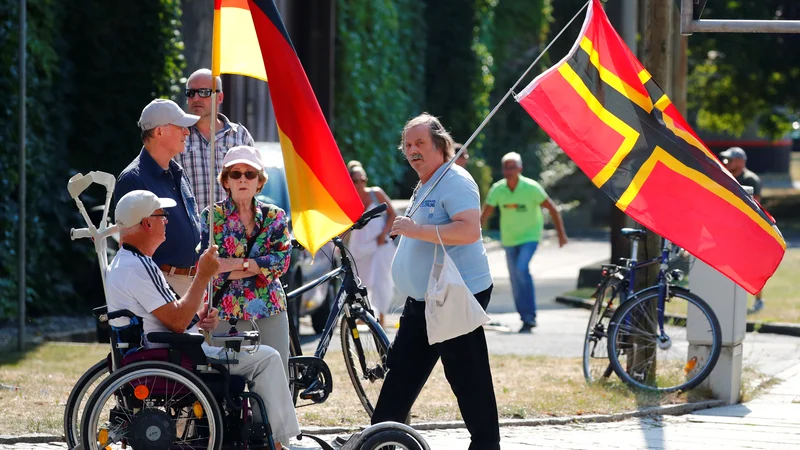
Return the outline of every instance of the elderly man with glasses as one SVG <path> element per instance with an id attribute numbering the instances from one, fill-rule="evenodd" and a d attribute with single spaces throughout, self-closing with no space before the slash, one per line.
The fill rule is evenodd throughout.
<path id="1" fill-rule="evenodd" d="M 143 146 L 139 154 L 119 176 L 114 193 L 114 206 L 126 194 L 135 190 L 144 190 L 152 192 L 159 197 L 172 199 L 178 205 L 173 208 L 165 227 L 166 240 L 154 253 L 152 259 L 160 269 L 175 292 L 182 296 L 186 293 L 193 280 L 198 256 L 195 250 L 200 241 L 200 228 L 198 208 L 189 181 L 182 168 L 173 158 L 184 151 L 186 138 L 189 134 L 188 128 L 198 122 L 199 116 L 186 114 L 176 103 L 169 100 L 155 99 L 143 109 L 139 122 Z M 126 239 L 123 234 L 122 239 L 123 245 Z"/>
<path id="2" fill-rule="evenodd" d="M 210 206 L 210 191 L 212 184 L 215 188 L 215 202 L 224 199 L 226 194 L 222 186 L 210 179 L 209 169 L 210 161 L 210 143 L 212 95 L 212 72 L 208 69 L 199 69 L 190 75 L 187 81 L 185 93 L 187 99 L 189 112 L 200 117 L 196 124 L 188 128 L 190 132 L 185 145 L 185 152 L 178 155 L 176 159 L 185 169 L 198 203 L 200 210 Z M 222 160 L 230 148 L 244 145 L 253 147 L 254 141 L 250 133 L 243 125 L 231 122 L 227 117 L 219 112 L 219 108 L 224 99 L 221 78 L 217 76 L 216 85 L 216 93 L 217 113 L 215 129 L 215 160 L 214 177 L 222 171 Z"/>

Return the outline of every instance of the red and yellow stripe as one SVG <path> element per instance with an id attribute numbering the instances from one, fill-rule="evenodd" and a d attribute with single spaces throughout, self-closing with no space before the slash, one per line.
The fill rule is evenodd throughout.
<path id="1" fill-rule="evenodd" d="M 294 236 L 303 246 L 313 253 L 333 237 L 348 229 L 361 215 L 364 208 L 352 183 L 342 157 L 275 6 L 271 0 L 216 0 L 212 73 L 233 73 L 268 80 L 282 147 L 290 198 Z"/>

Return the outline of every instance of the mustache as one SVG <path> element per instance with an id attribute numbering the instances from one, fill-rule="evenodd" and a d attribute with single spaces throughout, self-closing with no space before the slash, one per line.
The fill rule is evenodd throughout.
<path id="1" fill-rule="evenodd" d="M 423 159 L 421 154 L 419 153 L 414 153 L 408 156 L 407 155 L 407 160 L 412 161 L 422 160 Z"/>

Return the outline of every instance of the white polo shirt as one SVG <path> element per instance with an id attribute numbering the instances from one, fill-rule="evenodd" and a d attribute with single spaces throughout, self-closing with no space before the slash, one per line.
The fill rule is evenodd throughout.
<path id="1" fill-rule="evenodd" d="M 143 327 L 145 336 L 150 332 L 157 332 L 170 330 L 152 314 L 153 310 L 178 299 L 170 287 L 162 272 L 151 258 L 133 249 L 129 250 L 127 246 L 120 249 L 107 269 L 106 283 L 107 287 L 107 303 L 109 312 L 126 309 L 143 319 Z M 110 321 L 111 325 L 120 327 L 128 324 L 128 318 L 120 318 Z M 144 344 L 149 347 L 149 342 Z"/>

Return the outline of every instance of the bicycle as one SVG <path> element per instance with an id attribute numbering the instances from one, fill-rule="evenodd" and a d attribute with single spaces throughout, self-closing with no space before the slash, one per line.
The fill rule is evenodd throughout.
<path id="1" fill-rule="evenodd" d="M 585 378 L 589 384 L 609 377 L 613 372 L 628 385 L 644 390 L 664 393 L 689 390 L 700 384 L 712 371 L 719 357 L 722 344 L 721 328 L 714 312 L 705 301 L 685 288 L 675 285 L 684 277 L 680 269 L 668 270 L 671 255 L 681 249 L 663 238 L 661 255 L 644 262 L 637 261 L 639 241 L 647 234 L 645 230 L 626 228 L 621 230 L 622 235 L 631 240 L 631 257 L 622 265 L 602 265 L 603 278 L 595 293 L 595 302 L 591 312 L 584 339 L 583 368 Z M 698 313 L 692 315 L 692 329 L 705 332 L 711 337 L 708 358 L 688 357 L 687 323 L 690 309 Z M 660 263 L 657 284 L 634 293 L 636 270 Z"/>
<path id="2" fill-rule="evenodd" d="M 385 332 L 375 318 L 368 299 L 367 289 L 361 285 L 353 269 L 352 257 L 342 241 L 350 231 L 363 228 L 370 220 L 378 216 L 387 209 L 387 204 L 383 203 L 364 213 L 346 232 L 332 240 L 340 254 L 341 262 L 338 267 L 317 279 L 287 294 L 287 302 L 292 301 L 311 289 L 339 277 L 343 277 L 313 356 L 303 356 L 299 340 L 299 332 L 290 320 L 290 346 L 289 371 L 294 399 L 310 400 L 314 403 L 324 403 L 333 388 L 330 371 L 323 360 L 333 337 L 335 327 L 339 324 L 342 350 L 349 376 L 359 398 L 367 413 L 371 418 L 386 372 L 386 357 L 390 342 Z"/>

